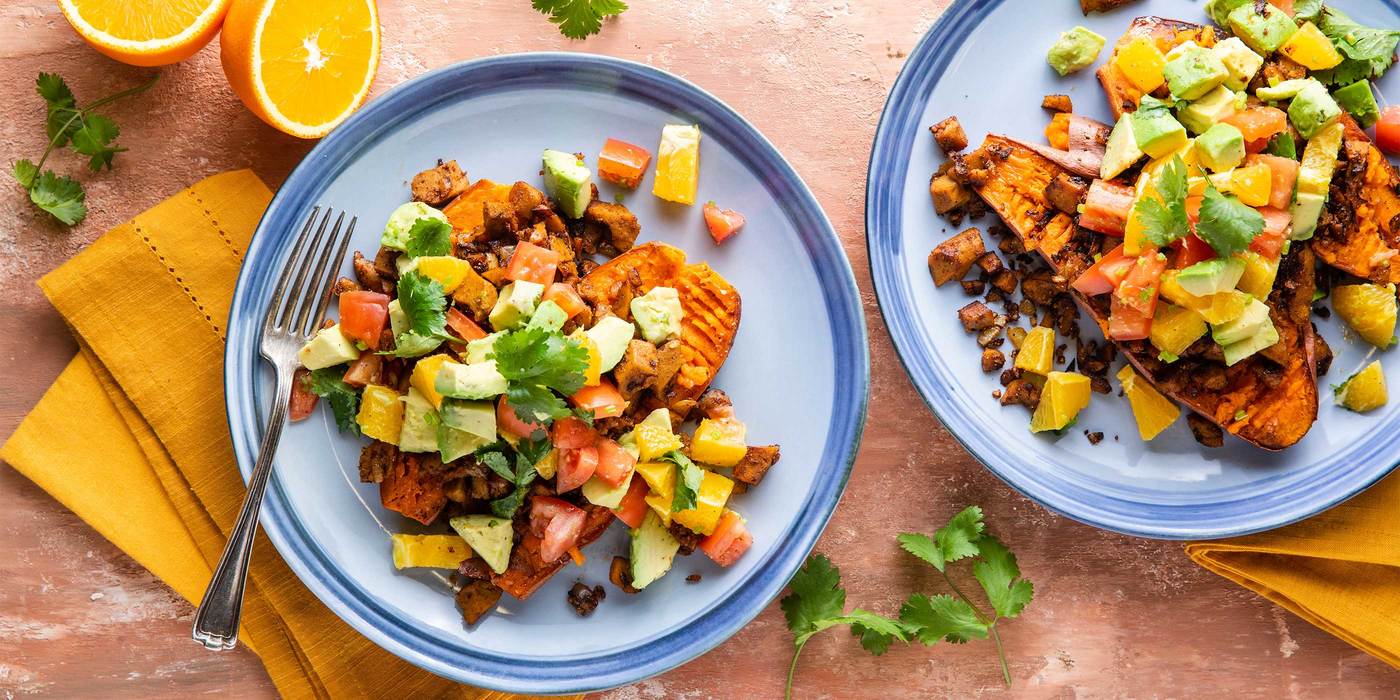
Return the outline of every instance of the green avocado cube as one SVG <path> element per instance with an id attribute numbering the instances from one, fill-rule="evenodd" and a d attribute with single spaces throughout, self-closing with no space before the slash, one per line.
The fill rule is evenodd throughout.
<path id="1" fill-rule="evenodd" d="M 1275 6 L 1261 2 L 1251 2 L 1233 9 L 1228 16 L 1228 22 L 1231 32 L 1241 39 L 1249 48 L 1262 55 L 1267 56 L 1275 51 L 1297 31 L 1297 26 L 1289 15 Z"/>
<path id="2" fill-rule="evenodd" d="M 1296 193 L 1290 209 L 1292 219 L 1290 239 L 1295 240 L 1303 240 L 1310 239 L 1313 235 L 1326 201 L 1326 195 L 1302 191 Z"/>
<path id="3" fill-rule="evenodd" d="M 494 441 L 494 437 L 487 439 L 450 427 L 444 422 L 438 422 L 436 437 L 438 449 L 442 462 L 448 463 L 461 458 Z"/>
<path id="4" fill-rule="evenodd" d="M 1131 115 L 1125 114 L 1119 118 L 1111 131 L 1101 163 L 1100 178 L 1108 180 L 1116 177 L 1137 163 L 1145 154 L 1138 146 L 1133 132 Z"/>
<path id="5" fill-rule="evenodd" d="M 1180 99 L 1194 100 L 1203 96 L 1223 83 L 1230 75 L 1222 60 L 1213 52 L 1188 41 L 1169 53 L 1164 72 L 1171 94 Z"/>
<path id="6" fill-rule="evenodd" d="M 576 155 L 546 148 L 543 154 L 544 179 L 546 192 L 558 202 L 562 211 L 567 217 L 575 219 L 581 218 L 592 198 L 591 173 Z"/>
<path id="7" fill-rule="evenodd" d="M 1243 91 L 1264 64 L 1264 58 L 1251 49 L 1237 37 L 1231 37 L 1215 44 L 1211 49 L 1221 60 L 1230 74 L 1224 84 L 1232 90 Z"/>
<path id="8" fill-rule="evenodd" d="M 519 280 L 507 285 L 500 290 L 496 304 L 491 311 L 488 318 L 493 328 L 497 330 L 507 330 L 524 324 L 534 312 L 537 304 L 544 291 L 543 285 L 534 282 Z"/>
<path id="9" fill-rule="evenodd" d="M 1107 41 L 1104 37 L 1082 26 L 1077 26 L 1066 32 L 1063 32 L 1049 50 L 1047 56 L 1047 62 L 1061 77 L 1088 67 L 1094 63 Z"/>
<path id="10" fill-rule="evenodd" d="M 463 358 L 467 365 L 486 361 L 489 354 L 493 352 L 495 341 L 504 335 L 505 331 L 498 331 L 468 342 Z"/>
<path id="11" fill-rule="evenodd" d="M 1136 144 L 1145 154 L 1154 159 L 1171 153 L 1186 143 L 1188 139 L 1185 127 L 1173 117 L 1165 102 L 1145 95 L 1138 110 L 1132 114 L 1132 129 Z"/>
<path id="12" fill-rule="evenodd" d="M 472 400 L 488 399 L 506 392 L 509 383 L 499 371 L 495 360 L 488 361 L 473 364 L 443 363 L 434 380 L 434 389 L 444 397 Z"/>
<path id="13" fill-rule="evenodd" d="M 1249 303 L 1238 317 L 1232 320 L 1212 326 L 1212 339 L 1218 344 L 1226 346 L 1253 336 L 1266 325 L 1272 325 L 1269 314 L 1269 307 L 1256 298 L 1251 298 Z"/>
<path id="14" fill-rule="evenodd" d="M 656 345 L 660 345 L 671 339 L 680 335 L 683 310 L 676 288 L 658 285 L 642 296 L 633 298 L 630 304 L 630 309 L 643 338 Z"/>
<path id="15" fill-rule="evenodd" d="M 1222 27 L 1228 27 L 1229 21 L 1229 14 L 1237 8 L 1247 4 L 1253 4 L 1254 0 L 1207 0 L 1204 11 L 1214 22 Z"/>
<path id="16" fill-rule="evenodd" d="M 560 330 L 568 319 L 568 315 L 552 300 L 545 300 L 540 303 L 532 314 L 529 321 L 526 325 L 527 328 L 538 328 L 551 332 Z"/>
<path id="17" fill-rule="evenodd" d="M 382 246 L 402 251 L 406 250 L 409 234 L 417 220 L 424 218 L 433 219 L 448 222 L 447 217 L 442 211 L 421 202 L 410 202 L 398 206 L 391 214 L 382 233 L 380 242 Z"/>
<path id="18" fill-rule="evenodd" d="M 1219 173 L 1227 171 L 1239 165 L 1247 155 L 1242 132 L 1234 125 L 1222 123 L 1215 125 L 1196 138 L 1195 151 L 1201 165 L 1213 172 Z"/>
<path id="19" fill-rule="evenodd" d="M 497 434 L 496 409 L 492 401 L 474 401 L 444 397 L 439 408 L 440 417 L 443 424 L 454 429 L 489 440 L 494 440 Z"/>
<path id="20" fill-rule="evenodd" d="M 1177 116 L 1183 125 L 1194 134 L 1201 134 L 1217 123 L 1238 112 L 1236 93 L 1221 85 L 1198 99 L 1178 109 Z"/>
<path id="21" fill-rule="evenodd" d="M 1315 80 L 1310 80 L 1292 100 L 1287 111 L 1291 123 L 1305 139 L 1310 139 L 1324 128 L 1334 123 L 1341 117 L 1342 109 L 1323 85 Z"/>
<path id="22" fill-rule="evenodd" d="M 1336 90 L 1331 94 L 1337 104 L 1351 114 L 1362 128 L 1368 128 L 1379 120 L 1379 109 L 1368 80 L 1361 80 Z"/>
<path id="23" fill-rule="evenodd" d="M 598 347 L 601 363 L 601 372 L 607 372 L 614 368 L 620 360 L 637 332 L 633 323 L 615 316 L 610 315 L 602 318 L 592 327 L 582 333 Z"/>
<path id="24" fill-rule="evenodd" d="M 1217 258 L 1196 263 L 1181 270 L 1177 275 L 1177 282 L 1183 290 L 1194 296 L 1205 296 L 1234 289 L 1245 271 L 1245 260 L 1234 258 Z"/>
<path id="25" fill-rule="evenodd" d="M 450 527 L 460 535 L 478 556 L 482 558 L 495 573 L 500 574 L 504 573 L 509 565 L 510 556 L 514 541 L 514 532 L 512 520 L 484 514 L 451 517 L 449 523 Z"/>
<path id="26" fill-rule="evenodd" d="M 436 426 L 438 417 L 430 402 L 416 389 L 410 388 L 404 400 L 404 410 L 398 443 L 399 449 L 406 452 L 431 452 L 438 451 L 438 446 Z"/>
<path id="27" fill-rule="evenodd" d="M 1279 342 L 1280 338 L 1276 328 L 1271 321 L 1266 320 L 1265 324 L 1250 337 L 1222 346 L 1222 353 L 1227 366 L 1231 366 L 1246 358 Z"/>

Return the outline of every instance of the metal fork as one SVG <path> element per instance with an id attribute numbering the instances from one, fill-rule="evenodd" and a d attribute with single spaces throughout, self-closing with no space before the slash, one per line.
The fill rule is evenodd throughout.
<path id="1" fill-rule="evenodd" d="M 212 650 L 229 650 L 236 645 L 247 573 L 258 523 L 259 510 L 285 421 L 299 349 L 320 329 L 332 295 L 332 284 L 344 258 L 357 219 L 352 216 L 342 236 L 343 211 L 336 217 L 328 238 L 325 234 L 334 210 L 327 209 L 316 226 L 320 207 L 313 208 L 276 283 L 261 331 L 261 354 L 275 369 L 277 390 L 241 511 L 193 621 L 193 639 Z"/>

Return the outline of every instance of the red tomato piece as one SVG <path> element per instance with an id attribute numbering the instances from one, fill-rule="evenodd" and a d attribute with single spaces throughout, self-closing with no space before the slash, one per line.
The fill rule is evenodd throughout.
<path id="1" fill-rule="evenodd" d="M 381 355 L 371 352 L 365 352 L 356 360 L 350 363 L 343 377 L 343 381 L 352 387 L 361 388 L 375 381 L 378 376 L 383 359 Z"/>
<path id="2" fill-rule="evenodd" d="M 1287 114 L 1283 111 L 1274 107 L 1262 106 L 1254 106 L 1226 117 L 1221 121 L 1235 126 L 1240 129 L 1246 142 L 1261 141 L 1266 142 L 1274 135 L 1288 129 Z"/>
<path id="3" fill-rule="evenodd" d="M 595 430 L 587 425 L 584 421 L 574 417 L 565 417 L 554 422 L 552 432 L 553 443 L 556 447 L 566 449 L 575 449 L 593 446 L 598 442 L 599 436 Z"/>
<path id="4" fill-rule="evenodd" d="M 497 422 L 500 429 L 522 438 L 531 437 L 536 431 L 545 431 L 545 426 L 540 423 L 527 423 L 518 417 L 513 407 L 509 403 L 506 396 L 502 395 L 498 401 L 497 410 Z"/>
<path id="5" fill-rule="evenodd" d="M 1076 290 L 1088 296 L 1103 294 L 1113 291 L 1122 280 L 1135 260 L 1124 255 L 1121 244 L 1104 255 L 1074 281 L 1071 286 Z"/>
<path id="6" fill-rule="evenodd" d="M 598 160 L 598 170 L 600 178 L 629 189 L 634 189 L 639 186 L 651 158 L 650 152 L 643 148 L 620 140 L 609 138 L 605 143 Z"/>
<path id="7" fill-rule="evenodd" d="M 1122 237 L 1132 210 L 1135 193 L 1134 188 L 1103 180 L 1095 180 L 1090 186 L 1079 219 L 1079 225 L 1104 234 Z"/>
<path id="8" fill-rule="evenodd" d="M 446 314 L 446 322 L 448 327 L 456 337 L 466 341 L 471 341 L 486 337 L 487 333 L 482 329 L 470 318 L 453 307 L 449 307 Z"/>
<path id="9" fill-rule="evenodd" d="M 722 210 L 712 201 L 706 203 L 703 209 L 703 215 L 711 236 L 717 245 L 722 243 L 728 238 L 738 232 L 746 223 L 745 216 L 733 210 Z"/>
<path id="10" fill-rule="evenodd" d="M 609 379 L 603 378 L 598 385 L 582 387 L 577 393 L 570 397 L 571 402 L 578 408 L 592 411 L 595 419 L 614 417 L 621 415 L 626 407 L 627 403 L 615 386 Z"/>
<path id="11" fill-rule="evenodd" d="M 1268 3 L 1278 8 L 1291 17 L 1294 15 L 1294 0 L 1268 0 Z"/>
<path id="12" fill-rule="evenodd" d="M 636 463 L 636 459 L 616 442 L 610 439 L 602 438 L 597 443 L 598 461 L 594 476 L 614 487 L 621 485 L 632 472 Z"/>
<path id="13" fill-rule="evenodd" d="M 1288 209 L 1291 203 L 1300 165 L 1299 161 L 1288 158 L 1259 153 L 1248 155 L 1243 163 L 1247 166 L 1263 164 L 1269 167 L 1272 177 L 1269 206 L 1279 209 Z"/>
<path id="14" fill-rule="evenodd" d="M 560 257 L 558 252 L 522 240 L 516 245 L 504 276 L 508 279 L 516 281 L 528 281 L 547 286 L 553 283 Z"/>
<path id="15" fill-rule="evenodd" d="M 294 374 L 292 392 L 289 399 L 288 410 L 288 416 L 291 421 L 299 421 L 308 418 L 314 410 L 319 398 L 310 388 L 310 371 L 304 368 L 297 368 Z"/>
<path id="16" fill-rule="evenodd" d="M 599 462 L 599 451 L 594 445 L 573 449 L 558 448 L 556 483 L 556 492 L 561 494 L 582 486 L 595 472 Z"/>
<path id="17" fill-rule="evenodd" d="M 622 500 L 618 508 L 613 510 L 614 515 L 629 527 L 634 529 L 640 527 L 649 508 L 645 500 L 649 490 L 644 479 L 634 478 Z"/>
<path id="18" fill-rule="evenodd" d="M 1392 155 L 1400 155 L 1400 105 L 1392 105 L 1382 110 L 1376 126 L 1376 140 L 1379 148 L 1386 153 Z"/>
<path id="19" fill-rule="evenodd" d="M 557 282 L 550 285 L 543 294 L 542 301 L 552 301 L 557 305 L 571 318 L 587 308 L 585 303 L 571 284 Z"/>
<path id="20" fill-rule="evenodd" d="M 1153 315 L 1158 298 L 1159 282 L 1167 263 L 1166 258 L 1155 249 L 1148 247 L 1135 261 L 1113 294 L 1114 300 L 1120 306 L 1132 308 L 1150 320 Z"/>
<path id="21" fill-rule="evenodd" d="M 1291 227 L 1291 211 L 1266 207 L 1257 209 L 1264 218 L 1264 230 L 1250 242 L 1249 249 L 1254 251 L 1271 260 L 1277 260 L 1280 256 L 1284 242 L 1287 238 Z"/>
<path id="22" fill-rule="evenodd" d="M 1109 328 L 1109 338 L 1113 340 L 1131 340 L 1146 339 L 1149 334 L 1152 319 L 1151 315 L 1144 315 L 1137 308 L 1125 306 L 1121 303 L 1118 295 L 1114 293 L 1111 297 Z"/>
<path id="23" fill-rule="evenodd" d="M 1207 243 L 1193 233 L 1171 243 L 1176 253 L 1173 260 L 1173 267 L 1177 269 L 1184 268 L 1196 263 L 1216 257 L 1214 249 Z"/>
<path id="24" fill-rule="evenodd" d="M 727 510 L 723 513 L 712 534 L 702 539 L 698 547 L 717 564 L 727 567 L 736 562 L 752 545 L 753 539 L 742 518 L 733 511 Z"/>
<path id="25" fill-rule="evenodd" d="M 365 291 L 351 291 L 340 294 L 338 304 L 341 334 L 350 339 L 358 340 L 371 349 L 378 349 L 381 334 L 387 321 L 389 297 L 380 293 Z"/>
<path id="26" fill-rule="evenodd" d="M 532 500 L 530 517 L 532 533 L 541 538 L 540 555 L 544 562 L 551 563 L 567 555 L 568 551 L 576 546 L 586 521 L 585 511 L 561 499 L 547 496 L 534 496 Z"/>

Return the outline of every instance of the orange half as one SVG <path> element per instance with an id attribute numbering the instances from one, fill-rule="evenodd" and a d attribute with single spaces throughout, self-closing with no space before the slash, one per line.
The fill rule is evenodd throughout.
<path id="1" fill-rule="evenodd" d="M 230 5 L 230 0 L 59 0 L 60 9 L 79 35 L 101 53 L 125 63 L 142 66 L 164 65 L 184 60 L 203 48 L 215 35 Z"/>

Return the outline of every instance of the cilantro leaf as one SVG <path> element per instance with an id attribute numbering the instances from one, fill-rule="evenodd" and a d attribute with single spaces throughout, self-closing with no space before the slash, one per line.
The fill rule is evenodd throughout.
<path id="1" fill-rule="evenodd" d="M 1296 0 L 1294 6 L 1294 19 L 1298 21 L 1314 21 L 1323 8 L 1323 0 Z"/>
<path id="2" fill-rule="evenodd" d="M 80 126 L 75 96 L 60 75 L 41 72 L 36 82 L 36 91 L 46 104 L 46 134 L 56 148 L 67 144 L 69 138 Z"/>
<path id="3" fill-rule="evenodd" d="M 663 460 L 671 462 L 676 465 L 678 470 L 671 507 L 672 513 L 695 508 L 697 504 L 697 493 L 703 479 L 703 471 L 683 453 L 678 450 L 673 450 L 662 456 Z"/>
<path id="4" fill-rule="evenodd" d="M 35 181 L 39 174 L 38 167 L 31 161 L 27 159 L 20 159 L 13 164 L 12 175 L 26 190 L 34 186 Z"/>
<path id="5" fill-rule="evenodd" d="M 549 387 L 565 395 L 575 394 L 584 384 L 589 355 L 587 349 L 576 340 L 567 338 L 557 331 L 534 327 L 514 331 L 496 339 L 489 357 L 496 359 L 498 371 L 511 382 L 525 382 Z"/>
<path id="6" fill-rule="evenodd" d="M 536 464 L 545 457 L 553 447 L 548 435 L 542 431 L 538 431 L 529 438 L 520 440 L 515 449 L 519 457 L 523 457 L 532 465 Z"/>
<path id="7" fill-rule="evenodd" d="M 838 617 L 844 613 L 846 592 L 840 586 L 840 572 L 823 554 L 816 554 L 809 557 L 805 564 L 788 583 L 791 593 L 780 601 L 790 631 L 797 635 L 809 635 L 817 630 L 817 622 Z"/>
<path id="8" fill-rule="evenodd" d="M 896 538 L 903 549 L 933 566 L 940 571 L 945 571 L 946 563 L 977 555 L 979 551 L 978 544 L 984 529 L 982 510 L 977 506 L 970 506 L 953 517 L 946 526 L 936 531 L 933 538 L 919 533 L 903 533 Z"/>
<path id="9" fill-rule="evenodd" d="M 982 639 L 988 636 L 989 626 L 981 620 L 975 610 L 966 601 L 944 594 L 929 596 L 915 593 L 902 605 L 900 612 L 900 620 L 911 633 L 926 645 L 931 645 L 942 639 L 955 643 L 964 643 L 974 638 Z"/>
<path id="10" fill-rule="evenodd" d="M 410 271 L 399 279 L 397 287 L 398 301 L 408 323 L 408 327 L 411 332 L 426 338 L 440 339 L 446 337 L 446 311 L 447 303 L 444 289 L 440 283 L 415 271 Z"/>
<path id="11" fill-rule="evenodd" d="M 94 171 L 100 171 L 104 166 L 110 169 L 115 155 L 128 149 L 111 146 L 111 142 L 120 134 L 119 127 L 109 118 L 99 115 L 91 115 L 81 120 L 81 125 L 71 135 L 72 146 L 77 153 L 90 156 L 89 168 Z"/>
<path id="12" fill-rule="evenodd" d="M 1032 582 L 1022 578 L 1015 556 L 996 538 L 986 534 L 981 541 L 981 560 L 973 564 L 974 575 L 981 585 L 998 616 L 1003 617 L 1016 617 L 1032 599 L 1034 590 Z"/>
<path id="13" fill-rule="evenodd" d="M 1364 79 L 1379 79 L 1391 65 L 1397 46 L 1400 41 L 1400 31 L 1376 29 L 1362 25 L 1352 20 L 1344 13 L 1331 7 L 1322 7 L 1316 19 L 1317 26 L 1332 42 L 1344 58 L 1343 62 L 1334 68 L 1313 73 L 1320 80 L 1331 85 L 1344 85 Z"/>
<path id="14" fill-rule="evenodd" d="M 40 72 L 36 81 L 36 92 L 47 103 L 54 105 L 65 105 L 70 106 L 75 104 L 75 97 L 63 78 L 57 74 Z"/>
<path id="15" fill-rule="evenodd" d="M 410 258 L 426 256 L 445 256 L 451 254 L 451 236 L 452 228 L 450 224 L 440 219 L 424 217 L 416 220 L 409 231 L 406 246 L 406 253 Z"/>
<path id="16" fill-rule="evenodd" d="M 344 367 L 328 367 L 311 371 L 307 376 L 308 388 L 319 397 L 327 400 L 331 407 L 339 430 L 357 435 L 360 431 L 356 419 L 360 396 L 355 390 L 343 381 Z"/>
<path id="17" fill-rule="evenodd" d="M 475 460 L 486 466 L 493 472 L 515 485 L 511 493 L 491 501 L 490 506 L 493 514 L 502 518 L 512 518 L 528 494 L 530 485 L 538 476 L 533 464 L 538 461 L 539 441 L 531 440 L 522 440 L 517 447 L 514 454 L 515 469 L 511 468 L 510 447 L 506 442 L 498 441 L 482 446 L 472 453 Z M 545 440 L 545 451 L 550 447 Z"/>
<path id="18" fill-rule="evenodd" d="M 1201 207 L 1195 233 L 1208 243 L 1220 257 L 1227 258 L 1247 248 L 1250 243 L 1264 228 L 1264 217 L 1256 210 L 1244 204 L 1236 197 L 1222 194 L 1212 185 L 1208 184 Z"/>
<path id="19" fill-rule="evenodd" d="M 601 23 L 604 18 L 621 14 L 628 9 L 628 5 L 620 0 L 532 0 L 532 6 L 538 11 L 549 15 L 549 20 L 558 26 L 563 35 L 572 39 L 583 39 L 590 35 L 595 34 L 601 29 Z"/>
<path id="20" fill-rule="evenodd" d="M 839 620 L 844 623 L 849 624 L 853 635 L 859 638 L 862 647 L 872 654 L 878 656 L 884 653 L 895 639 L 906 641 L 906 629 L 897 621 L 862 609 L 856 608 Z"/>
<path id="21" fill-rule="evenodd" d="M 510 462 L 505 455 L 503 451 L 490 451 L 492 452 L 478 453 L 476 456 L 477 461 L 487 467 L 492 471 L 509 481 L 514 482 L 516 478 L 515 474 L 510 465 Z"/>
<path id="22" fill-rule="evenodd" d="M 1160 198 L 1145 196 L 1139 199 L 1134 206 L 1132 215 L 1137 217 L 1142 226 L 1145 237 L 1156 246 L 1164 246 L 1186 235 L 1189 231 L 1189 223 L 1185 202 L 1187 191 L 1186 166 L 1179 155 L 1164 167 L 1155 184 L 1157 194 Z"/>
<path id="23" fill-rule="evenodd" d="M 395 348 L 391 350 L 378 351 L 378 354 L 393 357 L 416 357 L 424 355 L 434 350 L 441 345 L 442 340 L 438 338 L 421 336 L 411 331 L 406 331 L 395 338 Z"/>
<path id="24" fill-rule="evenodd" d="M 536 384 L 524 383 L 510 383 L 507 389 L 506 396 L 510 405 L 521 420 L 530 423 L 549 424 L 556 420 L 573 415 L 566 402 L 547 387 Z"/>
<path id="25" fill-rule="evenodd" d="M 87 211 L 85 204 L 85 191 L 79 183 L 66 176 L 58 176 L 53 171 L 47 170 L 34 178 L 32 169 L 20 174 L 18 166 L 15 175 L 28 174 L 32 179 L 29 188 L 30 199 L 37 206 L 67 225 L 75 225 L 85 218 Z"/>

